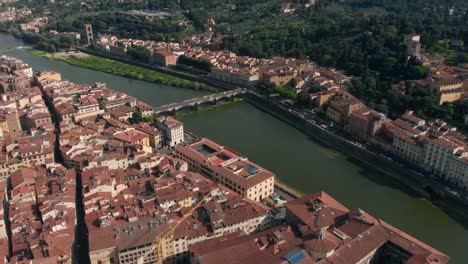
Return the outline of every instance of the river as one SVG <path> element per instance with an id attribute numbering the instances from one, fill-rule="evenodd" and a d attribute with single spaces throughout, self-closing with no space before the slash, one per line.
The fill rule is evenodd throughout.
<path id="1" fill-rule="evenodd" d="M 465 250 L 468 243 L 468 223 L 461 224 L 449 216 L 444 211 L 425 200 L 414 196 L 398 187 L 398 184 L 369 169 L 360 166 L 348 160 L 347 157 L 331 149 L 323 147 L 292 127 L 244 102 L 237 102 L 178 116 L 185 124 L 185 128 L 201 136 L 207 137 L 232 148 L 275 173 L 280 181 L 304 193 L 326 191 L 348 207 L 353 208 L 358 207 L 390 223 L 451 256 L 451 263 L 465 264 L 468 254 Z M 110 88 L 125 92 L 154 106 L 178 101 L 205 94 L 204 92 L 164 86 L 133 80 L 73 66 L 64 63 L 30 55 L 26 49 L 17 49 L 23 43 L 8 35 L 0 35 L 0 53 L 18 57 L 38 70 L 48 69 L 61 72 L 64 79 L 82 83 L 105 81 Z"/>

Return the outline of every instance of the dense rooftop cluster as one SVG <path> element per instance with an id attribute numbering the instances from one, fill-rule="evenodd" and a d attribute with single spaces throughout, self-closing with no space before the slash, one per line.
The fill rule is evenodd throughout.
<path id="1" fill-rule="evenodd" d="M 359 210 L 348 210 L 323 192 L 287 203 L 285 207 L 272 208 L 264 204 L 274 192 L 274 174 L 232 150 L 207 139 L 186 134 L 181 122 L 169 116 L 153 118 L 154 122 L 128 122 L 137 111 L 144 117 L 153 116 L 153 108 L 128 95 L 109 89 L 102 83 L 82 85 L 62 80 L 60 74 L 55 72 L 42 72 L 34 75 L 27 75 L 27 84 L 2 90 L 0 109 L 4 114 L 1 124 L 0 197 L 2 201 L 0 225 L 0 254 L 5 263 L 71 263 L 77 239 L 75 230 L 87 230 L 90 263 L 175 263 L 184 262 L 201 263 L 238 262 L 291 263 L 353 263 L 390 254 L 404 263 L 446 263 L 448 257 L 385 223 Z M 1 69 L 6 77 L 20 70 L 29 73 L 30 67 L 14 58 L 2 57 Z M 229 254 L 226 245 L 240 249 L 236 255 Z"/>
<path id="2" fill-rule="evenodd" d="M 22 90 L 26 88 L 30 87 L 30 81 L 33 76 L 33 72 L 32 68 L 28 65 L 19 60 L 3 55 L 0 59 L 2 70 L 0 77 L 0 88 L 3 93 L 8 92 Z"/>
<path id="3" fill-rule="evenodd" d="M 18 9 L 17 9 L 13 7 L 9 7 L 11 8 L 6 8 L 8 9 L 0 13 L 0 22 L 16 21 L 21 19 L 31 14 L 32 13 L 30 9 L 26 7 Z"/>
<path id="4" fill-rule="evenodd" d="M 22 166 L 26 167 L 38 165 L 46 165 L 54 162 L 54 154 L 53 150 L 55 137 L 53 133 L 54 129 L 50 114 L 42 97 L 42 93 L 38 87 L 31 87 L 30 83 L 32 75 L 32 69 L 27 65 L 16 59 L 3 56 L 1 62 L 1 67 L 3 71 L 0 76 L 11 76 L 17 73 L 22 85 L 7 85 L 11 83 L 0 83 L 4 87 L 0 104 L 0 111 L 2 115 L 0 119 L 2 152 L 0 154 L 0 159 L 2 163 L 0 170 L 0 177 L 5 179 L 13 172 Z"/>
<path id="5" fill-rule="evenodd" d="M 40 29 L 41 28 L 45 26 L 48 22 L 48 17 L 36 17 L 38 18 L 34 18 L 32 21 L 25 23 L 20 24 L 20 29 L 23 31 L 29 31 L 37 33 L 39 33 Z"/>
<path id="6" fill-rule="evenodd" d="M 221 185 L 216 180 L 200 175 L 198 170 L 189 170 L 188 162 L 170 155 L 172 146 L 178 148 L 184 145 L 183 124 L 172 117 L 166 116 L 157 118 L 155 124 L 141 123 L 132 125 L 127 122 L 135 111 L 140 111 L 144 117 L 154 114 L 152 108 L 136 99 L 109 89 L 102 83 L 90 85 L 80 85 L 61 80 L 61 76 L 54 72 L 41 72 L 34 79 L 42 89 L 44 97 L 57 117 L 60 129 L 59 142 L 59 150 L 65 166 L 77 169 L 81 181 L 86 224 L 89 230 L 90 256 L 93 263 L 102 259 L 117 261 L 121 263 L 134 263 L 141 257 L 147 264 L 158 260 L 187 258 L 186 251 L 189 244 L 220 235 L 239 227 L 249 232 L 269 226 L 270 210 L 262 204 L 258 204 Z M 185 223 L 174 231 L 188 242 L 181 248 L 174 239 L 165 240 L 165 244 L 158 243 L 154 238 L 165 233 L 178 221 Z M 260 173 L 252 169 L 261 167 L 230 151 L 232 158 L 249 166 L 249 173 Z M 262 197 L 266 197 L 273 192 L 273 174 L 268 171 L 268 181 L 269 191 Z M 207 219 L 205 213 L 210 211 L 214 214 L 211 220 Z M 194 207 L 203 199 L 207 201 L 199 208 Z M 204 141 L 196 138 L 191 141 L 204 143 Z M 256 176 L 259 184 L 265 179 Z M 189 215 L 184 215 L 191 209 L 195 210 Z"/>
<path id="7" fill-rule="evenodd" d="M 132 46 L 144 47 L 149 50 L 150 54 L 149 62 L 161 64 L 164 66 L 176 64 L 177 58 L 183 55 L 190 59 L 206 63 L 211 65 L 211 77 L 233 84 L 251 87 L 260 83 L 271 84 L 279 86 L 288 86 L 297 93 L 304 89 L 307 82 L 315 82 L 327 88 L 335 88 L 343 85 L 345 81 L 350 80 L 349 77 L 334 69 L 324 68 L 316 69 L 316 64 L 310 61 L 291 58 L 277 57 L 266 59 L 261 59 L 245 56 L 239 56 L 232 52 L 228 51 L 215 51 L 202 48 L 199 44 L 189 41 L 185 41 L 181 43 L 171 43 L 152 41 L 146 41 L 134 39 L 119 39 L 114 36 L 103 35 L 94 44 L 97 49 L 103 50 L 117 56 L 126 56 L 128 48 Z"/>
<path id="8" fill-rule="evenodd" d="M 326 193 L 322 192 L 305 196 L 285 204 L 287 224 L 274 227 L 261 232 L 248 235 L 242 232 L 234 233 L 230 235 L 200 243 L 189 247 L 192 263 L 311 263 L 330 264 L 353 263 L 385 263 L 389 261 L 393 263 L 446 263 L 449 259 L 444 254 L 411 237 L 383 221 L 372 216 L 360 209 L 349 210 Z"/>
<path id="9" fill-rule="evenodd" d="M 76 178 L 75 171 L 55 162 L 54 152 L 55 136 L 51 115 L 43 99 L 41 90 L 35 86 L 31 87 L 31 82 L 33 75 L 32 68 L 18 59 L 2 56 L 1 61 L 2 91 L 0 109 L 2 113 L 1 122 L 0 184 L 1 186 L 2 214 L 0 235 L 1 245 L 0 250 L 2 259 L 8 259 L 13 263 L 20 263 L 29 259 L 46 259 L 58 263 L 66 263 L 71 261 L 74 238 L 76 213 L 75 193 L 76 189 Z"/>
<path id="10" fill-rule="evenodd" d="M 10 263 L 17 263 L 31 259 L 46 259 L 55 263 L 70 263 L 72 256 L 72 245 L 74 241 L 76 214 L 75 197 L 76 185 L 75 181 L 76 175 L 74 169 L 67 169 L 56 162 L 44 168 L 39 166 L 20 168 L 10 175 L 9 181 L 11 185 L 8 204 L 9 229 L 11 230 L 10 241 Z M 3 253 L 7 248 L 2 248 Z"/>

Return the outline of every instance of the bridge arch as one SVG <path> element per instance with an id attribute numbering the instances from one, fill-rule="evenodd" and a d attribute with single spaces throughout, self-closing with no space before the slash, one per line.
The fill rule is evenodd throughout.
<path id="1" fill-rule="evenodd" d="M 190 109 L 192 110 L 196 109 L 200 106 L 205 105 L 212 105 L 216 104 L 220 101 L 230 101 L 237 97 L 241 97 L 246 93 L 245 89 L 238 88 L 238 89 L 223 92 L 216 94 L 212 94 L 190 99 L 177 103 L 173 103 L 161 106 L 154 108 L 155 113 L 159 115 L 164 114 L 171 113 L 169 114 L 174 114 L 178 111 L 186 109 Z"/>

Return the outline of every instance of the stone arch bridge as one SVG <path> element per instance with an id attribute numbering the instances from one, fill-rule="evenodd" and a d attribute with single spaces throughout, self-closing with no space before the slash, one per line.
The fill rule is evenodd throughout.
<path id="1" fill-rule="evenodd" d="M 218 101 L 229 100 L 233 100 L 234 98 L 243 96 L 247 91 L 246 89 L 238 88 L 237 89 L 226 91 L 219 93 L 215 94 L 211 94 L 199 97 L 189 99 L 179 102 L 164 105 L 156 107 L 154 109 L 155 114 L 159 115 L 170 114 L 175 114 L 177 111 L 190 109 L 191 110 L 195 110 L 201 105 L 208 105 L 206 104 L 215 105 Z"/>

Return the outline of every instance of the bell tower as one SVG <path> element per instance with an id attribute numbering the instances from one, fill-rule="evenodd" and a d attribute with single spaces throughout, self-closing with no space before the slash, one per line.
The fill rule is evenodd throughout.
<path id="1" fill-rule="evenodd" d="M 92 25 L 90 24 L 85 24 L 85 30 L 87 42 L 88 45 L 91 45 L 92 44 L 94 39 L 93 34 Z"/>

